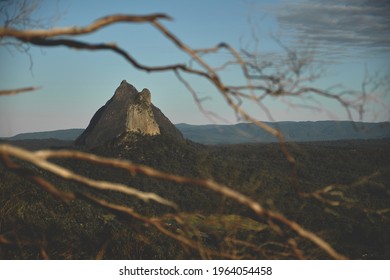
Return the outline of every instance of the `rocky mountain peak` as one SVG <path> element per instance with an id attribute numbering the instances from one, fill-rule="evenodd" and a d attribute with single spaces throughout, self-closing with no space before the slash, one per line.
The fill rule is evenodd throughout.
<path id="1" fill-rule="evenodd" d="M 151 103 L 151 94 L 149 90 L 145 88 L 140 92 L 125 80 L 123 80 L 115 92 L 112 98 L 102 107 L 94 115 L 85 131 L 76 140 L 76 144 L 80 145 L 97 146 L 101 145 L 125 133 L 131 132 L 146 136 L 164 134 L 168 134 L 182 138 L 181 134 L 168 119 L 163 114 L 160 110 Z"/>
<path id="2" fill-rule="evenodd" d="M 128 81 L 125 80 L 124 79 L 116 90 L 112 99 L 119 100 L 129 99 L 129 98 L 134 100 L 136 96 L 138 93 L 137 89 L 132 85 L 126 82 Z"/>

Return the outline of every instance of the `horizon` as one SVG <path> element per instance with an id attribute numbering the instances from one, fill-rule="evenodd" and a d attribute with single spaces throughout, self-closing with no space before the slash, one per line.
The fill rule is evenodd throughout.
<path id="1" fill-rule="evenodd" d="M 294 121 L 287 120 L 283 121 L 263 121 L 266 123 L 302 123 L 309 122 L 313 123 L 328 122 L 348 122 L 360 124 L 378 124 L 382 123 L 386 124 L 390 124 L 390 121 L 367 122 L 362 121 L 340 120 L 317 120 L 313 121 L 309 120 L 299 121 Z M 33 131 L 20 132 L 20 133 L 9 136 L 0 136 L 0 139 L 4 139 L 11 138 L 21 135 L 25 134 L 44 133 L 72 130 L 84 130 L 88 127 L 72 127 L 70 128 L 60 128 L 51 130 Z M 202 124 L 180 123 L 173 123 L 174 126 L 180 125 L 201 126 L 234 126 L 240 124 L 254 124 L 250 122 L 237 122 L 239 123 L 225 124 L 210 123 Z"/>
<path id="2" fill-rule="evenodd" d="M 194 48 L 207 48 L 225 42 L 238 49 L 254 50 L 265 57 L 270 57 L 277 62 L 286 54 L 278 40 L 290 48 L 307 53 L 314 52 L 315 66 L 322 66 L 325 73 L 314 84 L 317 88 L 359 91 L 365 81 L 366 75 L 390 69 L 390 30 L 385 17 L 390 11 L 390 4 L 382 7 L 375 0 L 368 3 L 351 3 L 347 1 L 332 1 L 318 0 L 316 4 L 303 0 L 292 3 L 284 0 L 249 3 L 240 0 L 204 2 L 170 0 L 163 3 L 151 0 L 140 3 L 117 1 L 102 1 L 97 4 L 92 1 L 51 1 L 45 0 L 33 16 L 39 19 L 46 19 L 56 15 L 60 18 L 54 22 L 54 27 L 85 26 L 103 16 L 116 13 L 147 14 L 161 12 L 173 17 L 173 21 L 162 21 L 164 25 L 185 43 Z M 0 104 L 0 138 L 12 137 L 22 133 L 32 133 L 86 127 L 95 112 L 112 96 L 122 80 L 126 80 L 138 89 L 147 88 L 152 92 L 152 102 L 175 124 L 183 123 L 192 125 L 217 124 L 236 124 L 242 122 L 213 87 L 197 77 L 188 79 L 199 96 L 205 109 L 218 115 L 206 114 L 199 109 L 191 94 L 179 80 L 170 72 L 148 74 L 137 70 L 117 55 L 106 52 L 75 51 L 67 48 L 45 48 L 31 46 L 29 53 L 32 59 L 32 65 L 27 54 L 18 52 L 0 44 L 0 56 L 3 62 L 0 71 L 1 90 L 29 86 L 41 86 L 39 90 L 11 96 L 2 96 Z M 146 24 L 117 24 L 87 36 L 79 36 L 94 42 L 116 42 L 142 63 L 150 66 L 188 62 L 188 58 L 163 36 Z M 328 99 L 317 97 L 314 103 L 289 103 L 282 98 L 268 99 L 262 104 L 270 110 L 272 117 L 268 116 L 266 111 L 250 104 L 243 107 L 257 119 L 269 122 L 296 121 L 350 121 L 343 108 Z M 377 123 L 390 121 L 389 109 L 390 99 L 388 88 L 383 93 L 378 89 L 368 89 L 364 98 L 372 103 L 361 121 L 359 114 L 352 114 L 352 121 L 373 122 Z M 234 70 L 222 73 L 223 78 L 235 85 L 241 83 Z M 226 51 L 211 57 L 212 65 L 224 63 L 228 57 Z M 318 103 L 319 108 L 304 109 Z M 5 20 L 0 16 L 0 25 Z"/>

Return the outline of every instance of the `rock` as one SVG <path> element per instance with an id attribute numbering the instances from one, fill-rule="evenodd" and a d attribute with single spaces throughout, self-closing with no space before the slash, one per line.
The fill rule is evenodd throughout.
<path id="1" fill-rule="evenodd" d="M 150 136 L 162 134 L 168 134 L 176 137 L 183 138 L 182 134 L 175 127 L 164 115 L 160 110 L 151 103 L 151 94 L 148 89 L 144 89 L 139 93 L 135 87 L 123 80 L 113 96 L 108 102 L 95 113 L 88 126 L 84 132 L 74 141 L 78 145 L 97 146 L 102 145 L 108 141 L 114 139 L 120 135 L 131 132 L 146 136 Z"/>

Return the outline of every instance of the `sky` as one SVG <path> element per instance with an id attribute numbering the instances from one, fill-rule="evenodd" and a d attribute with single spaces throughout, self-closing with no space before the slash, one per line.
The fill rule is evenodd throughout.
<path id="1" fill-rule="evenodd" d="M 160 22 L 191 48 L 210 48 L 224 41 L 239 50 L 243 49 L 256 53 L 261 60 L 271 60 L 275 62 L 286 56 L 285 47 L 314 56 L 313 71 L 321 70 L 321 77 L 310 85 L 340 93 L 347 91 L 361 91 L 366 80 L 367 110 L 362 120 L 371 122 L 390 121 L 389 79 L 382 81 L 377 77 L 390 78 L 390 2 L 386 0 L 295 0 L 215 0 L 211 1 L 153 0 L 136 1 L 128 0 L 86 0 L 82 1 L 68 0 L 42 0 L 33 16 L 46 26 L 59 27 L 87 25 L 97 19 L 110 14 L 138 14 L 165 13 L 173 19 Z M 206 114 L 199 109 L 191 94 L 172 72 L 156 73 L 147 73 L 136 69 L 121 57 L 108 51 L 90 52 L 63 47 L 47 48 L 31 46 L 26 54 L 0 41 L 0 89 L 8 89 L 39 85 L 39 90 L 11 96 L 0 96 L 0 137 L 12 136 L 19 133 L 74 128 L 85 128 L 94 114 L 112 96 L 122 80 L 126 80 L 140 91 L 146 87 L 152 92 L 152 102 L 174 123 L 204 124 L 209 123 L 232 124 L 240 121 L 215 88 L 204 79 L 185 75 L 202 100 L 203 108 L 219 116 Z M 142 63 L 151 66 L 179 63 L 190 63 L 190 58 L 177 48 L 164 36 L 148 24 L 116 24 L 77 39 L 96 43 L 114 42 Z M 288 121 L 345 120 L 348 116 L 343 108 L 333 101 L 321 98 L 293 101 L 281 97 L 265 99 L 264 103 L 270 115 L 261 107 L 245 103 L 243 108 L 258 120 Z M 236 68 L 220 72 L 224 82 L 230 85 L 240 85 L 244 80 Z M 231 59 L 225 50 L 217 54 L 205 58 L 213 66 L 221 65 Z M 0 13 L 0 25 L 4 24 L 5 15 Z M 367 80 L 372 76 L 378 80 Z M 9 14 L 16 12 L 11 9 Z M 353 115 L 359 121 L 358 115 Z"/>

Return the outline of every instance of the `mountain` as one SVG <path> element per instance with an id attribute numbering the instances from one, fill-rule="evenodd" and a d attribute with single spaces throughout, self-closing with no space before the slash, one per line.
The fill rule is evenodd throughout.
<path id="1" fill-rule="evenodd" d="M 20 134 L 4 140 L 50 139 L 75 140 L 76 145 L 99 146 L 123 135 L 133 134 L 141 136 L 155 136 L 159 135 L 182 140 L 186 139 L 203 144 L 227 144 L 250 143 L 262 143 L 277 142 L 277 139 L 253 123 L 241 123 L 233 125 L 197 125 L 181 124 L 173 125 L 160 109 L 152 104 L 150 91 L 146 88 L 139 92 L 135 87 L 123 80 L 110 100 L 96 112 L 85 130 L 77 129 Z M 372 123 L 345 121 L 315 121 L 299 122 L 287 121 L 285 122 L 265 122 L 270 126 L 280 130 L 284 135 L 286 141 L 301 142 L 345 140 L 361 140 L 390 138 L 390 122 Z M 121 141 L 126 140 L 126 137 L 121 137 Z"/>
<path id="2" fill-rule="evenodd" d="M 6 138 L 8 140 L 28 140 L 51 139 L 55 139 L 72 141 L 74 140 L 81 135 L 84 130 L 85 129 L 78 129 L 74 128 L 76 129 L 67 129 L 51 131 L 38 132 L 24 133 L 18 134 L 12 137 Z"/>
<path id="3" fill-rule="evenodd" d="M 133 133 L 144 136 L 163 135 L 169 135 L 180 138 L 183 138 L 181 134 L 163 113 L 151 103 L 151 94 L 148 89 L 144 89 L 140 92 L 133 86 L 123 80 L 111 99 L 95 113 L 86 129 L 75 141 L 76 145 L 99 146 L 125 133 Z"/>
<path id="4" fill-rule="evenodd" d="M 361 140 L 390 138 L 390 122 L 374 123 L 369 123 L 345 121 L 316 121 L 314 122 L 282 122 L 268 123 L 270 126 L 281 129 L 285 136 L 287 141 L 303 142 L 318 141 L 351 140 Z M 249 143 L 263 143 L 276 142 L 276 139 L 253 124 L 244 123 L 233 125 L 202 125 L 178 124 L 174 126 L 163 114 L 159 109 L 151 104 L 154 117 L 159 125 L 161 131 L 178 138 L 183 137 L 192 141 L 204 144 L 226 144 Z M 62 130 L 30 133 L 23 133 L 6 139 L 9 140 L 47 139 L 74 140 L 85 130 L 81 129 Z"/>
<path id="5" fill-rule="evenodd" d="M 317 141 L 351 140 L 356 139 L 360 140 L 390 138 L 390 122 L 374 123 L 369 123 L 346 121 L 320 121 L 312 122 L 308 122 L 266 122 L 269 126 L 281 130 L 285 137 L 286 141 L 302 142 Z M 248 123 L 242 123 L 234 125 L 200 125 L 178 124 L 175 126 L 183 133 L 184 137 L 193 141 L 205 144 L 227 144 L 248 143 L 277 142 L 277 139 L 254 124 Z"/>

